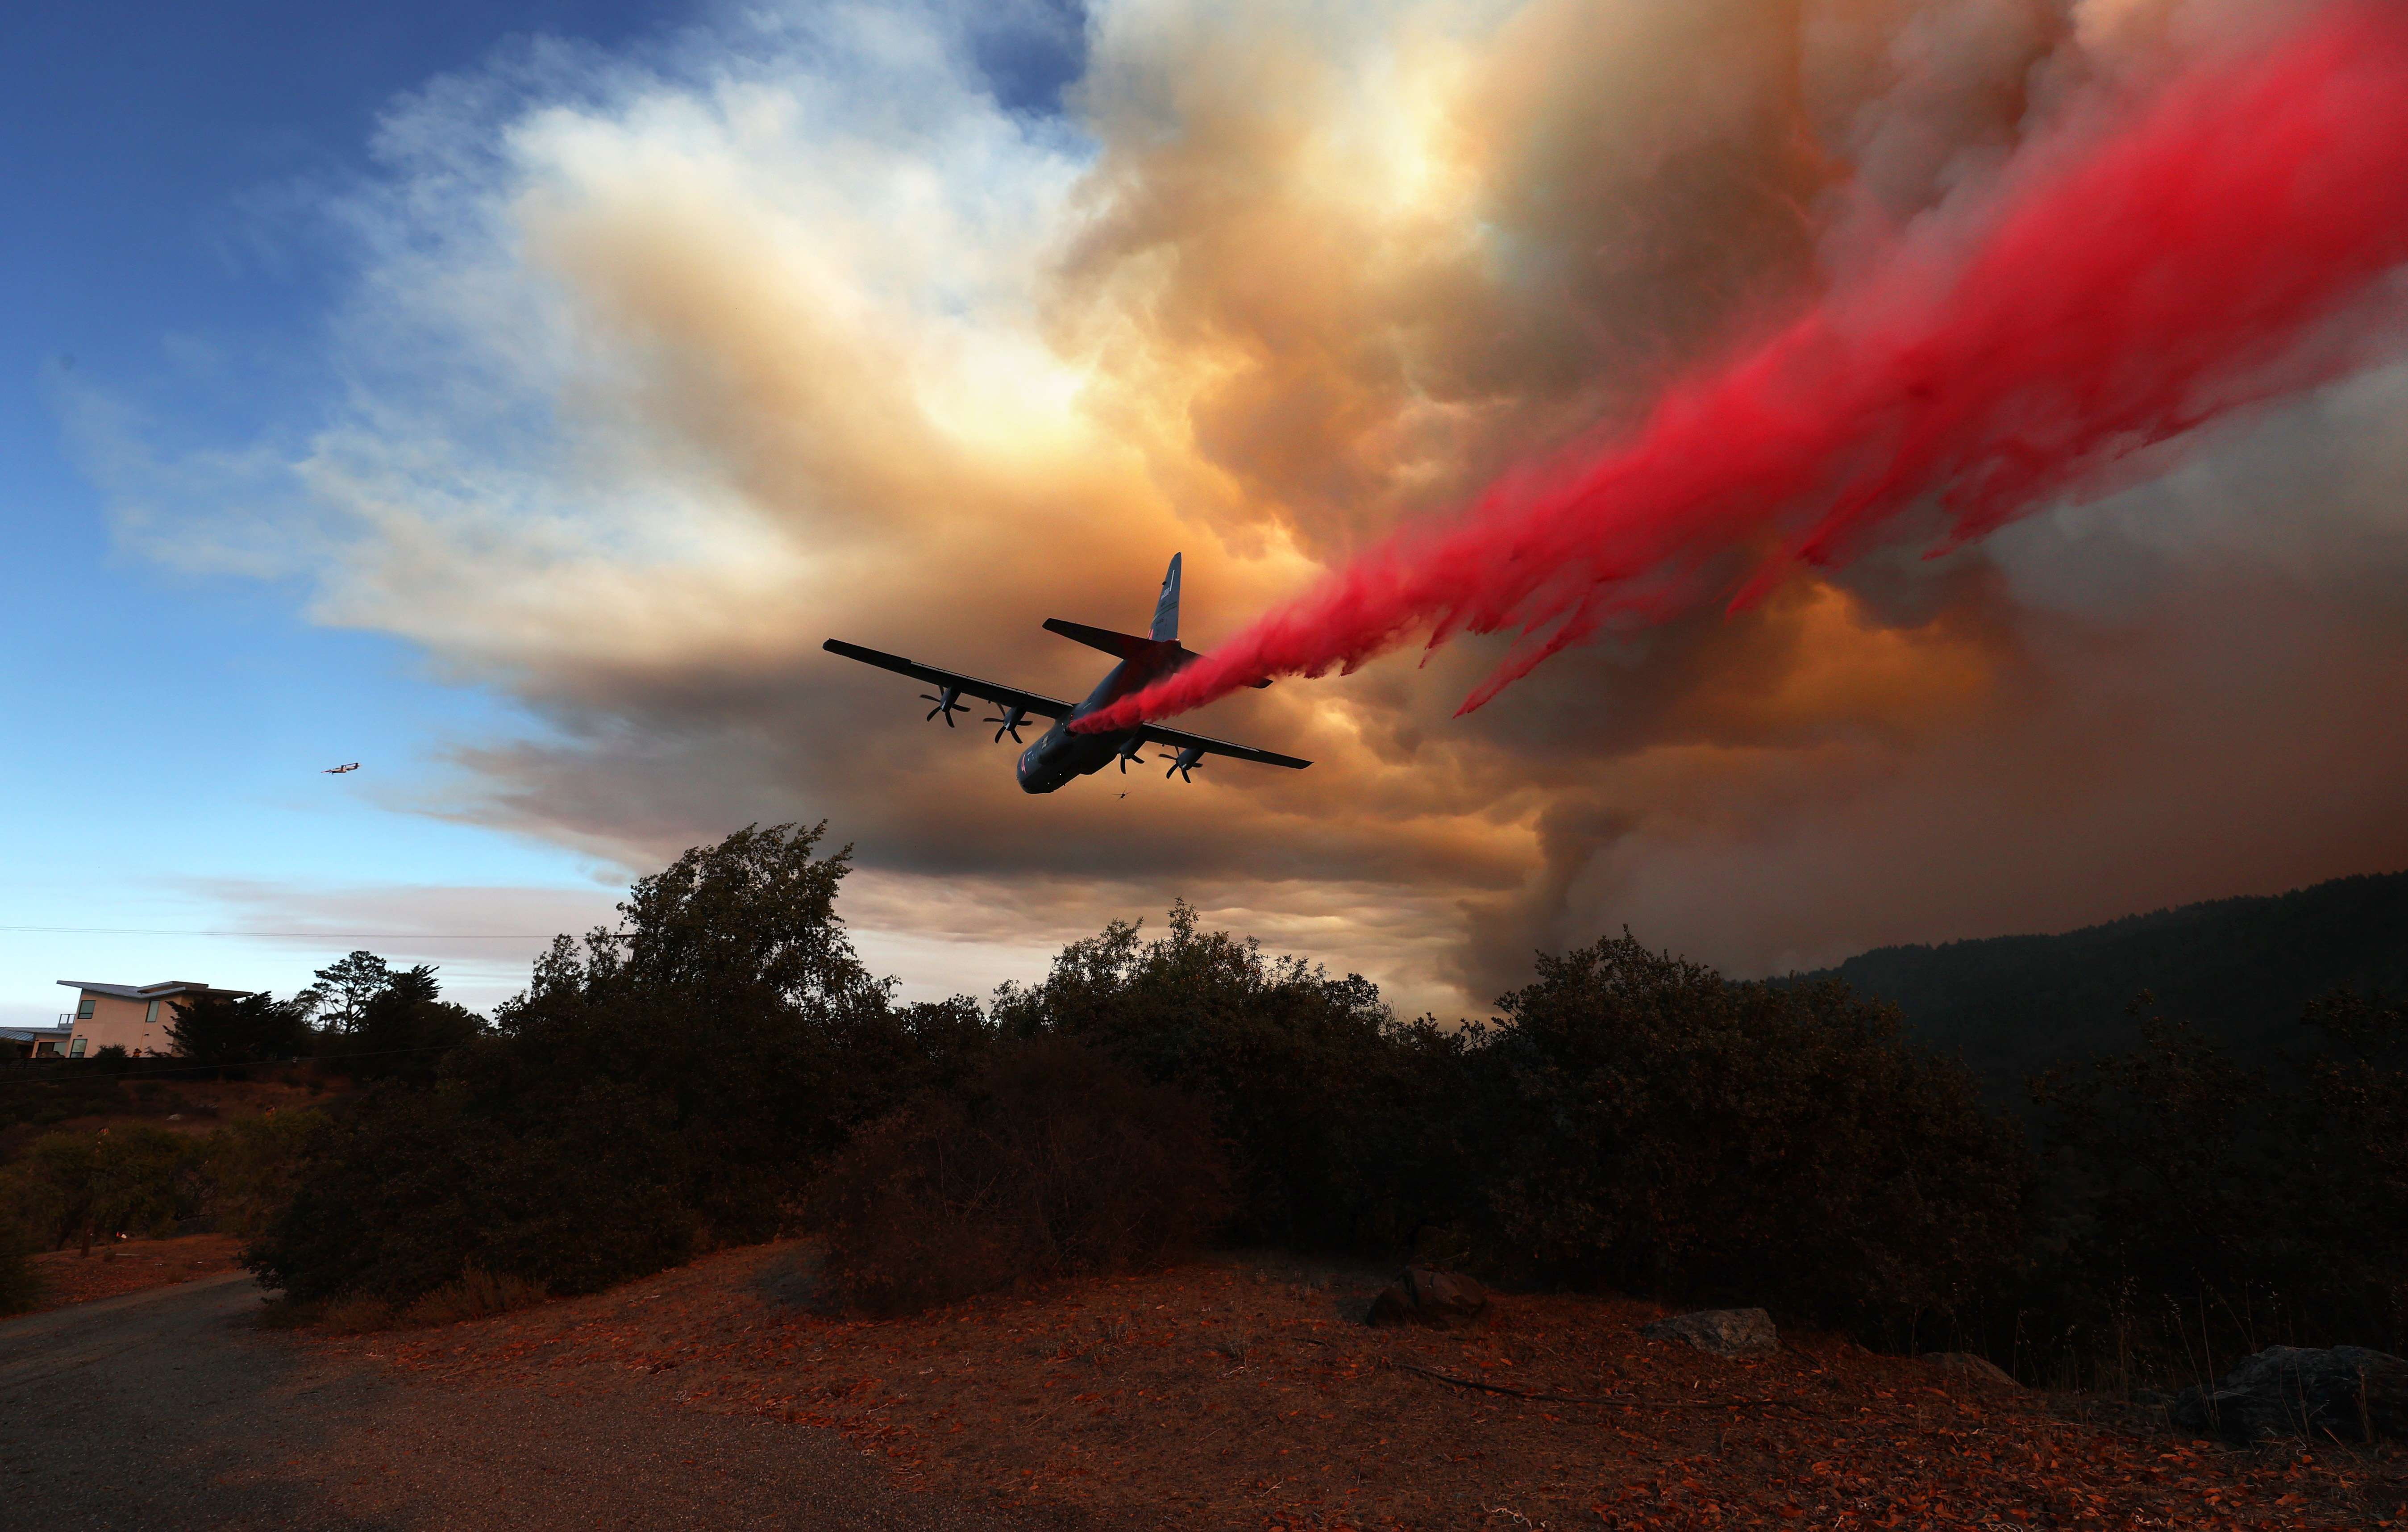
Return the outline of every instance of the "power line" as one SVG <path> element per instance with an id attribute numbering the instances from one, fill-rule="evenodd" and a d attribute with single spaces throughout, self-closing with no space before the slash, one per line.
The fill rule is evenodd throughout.
<path id="1" fill-rule="evenodd" d="M 325 931 L 191 930 L 0 924 L 0 933 L 143 935 L 148 936 L 331 939 L 442 940 L 473 939 L 547 940 L 561 933 L 499 933 L 357 932 Z"/>

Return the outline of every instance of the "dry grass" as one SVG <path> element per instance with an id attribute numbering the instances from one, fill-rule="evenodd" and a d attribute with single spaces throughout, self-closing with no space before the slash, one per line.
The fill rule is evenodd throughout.
<path id="1" fill-rule="evenodd" d="M 464 1387 L 503 1382 L 558 1392 L 638 1389 L 688 1407 L 840 1429 L 912 1482 L 956 1497 L 1049 1511 L 1096 1525 L 1180 1528 L 1956 1527 L 2366 1527 L 2384 1524 L 2399 1459 L 2287 1450 L 2234 1452 L 2098 1419 L 2078 1400 L 1966 1385 L 1926 1363 L 1872 1355 L 1834 1338 L 1791 1337 L 1777 1358 L 1725 1363 L 1636 1332 L 1662 1310 L 1635 1301 L 1507 1296 L 1486 1328 L 1458 1333 L 1369 1331 L 1355 1323 L 1373 1274 L 1268 1258 L 1225 1258 L 1149 1276 L 1072 1281 L 897 1321 L 831 1321 L 793 1305 L 808 1280 L 795 1245 L 732 1251 L 610 1293 L 372 1344 L 395 1365 Z"/>
<path id="2" fill-rule="evenodd" d="M 43 1286 L 34 1312 L 240 1269 L 236 1260 L 243 1240 L 230 1235 L 202 1234 L 162 1239 L 138 1239 L 95 1244 L 88 1257 L 72 1249 L 34 1254 L 27 1260 Z"/>
<path id="3" fill-rule="evenodd" d="M 328 1302 L 296 1303 L 281 1298 L 269 1303 L 260 1318 L 264 1326 L 276 1329 L 313 1328 L 333 1335 L 359 1335 L 465 1323 L 524 1310 L 545 1301 L 549 1294 L 540 1284 L 513 1276 L 496 1275 L 472 1266 L 458 1280 L 401 1307 L 374 1296 L 358 1296 Z"/>

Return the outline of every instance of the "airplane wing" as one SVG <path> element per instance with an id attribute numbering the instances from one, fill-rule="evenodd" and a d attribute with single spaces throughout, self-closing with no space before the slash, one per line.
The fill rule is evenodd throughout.
<path id="1" fill-rule="evenodd" d="M 824 643 L 824 651 L 1008 708 L 1017 707 L 1033 715 L 1054 719 L 1065 718 L 1075 709 L 1072 703 L 918 663 L 906 658 L 831 638 Z"/>
<path id="2" fill-rule="evenodd" d="M 1192 750 L 1210 754 L 1220 754 L 1256 763 L 1299 769 L 1309 766 L 1311 762 L 1286 755 L 1236 744 L 1154 724 L 1144 724 L 1140 735 L 1148 742 L 1183 751 Z"/>

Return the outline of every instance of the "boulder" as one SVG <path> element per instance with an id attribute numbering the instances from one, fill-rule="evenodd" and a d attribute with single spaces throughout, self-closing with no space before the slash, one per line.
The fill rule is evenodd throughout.
<path id="1" fill-rule="evenodd" d="M 2327 1432 L 2349 1441 L 2408 1438 L 2408 1360 L 2365 1348 L 2346 1345 L 2322 1350 L 2273 1346 L 2242 1361 L 2213 1391 L 2195 1386 L 2182 1390 L 2169 1408 L 2169 1421 L 2178 1428 L 2239 1443 L 2283 1436 L 2324 1437 Z"/>
<path id="2" fill-rule="evenodd" d="M 1436 1328 L 1460 1328 L 1477 1323 L 1488 1308 L 1489 1298 L 1483 1285 L 1468 1276 L 1414 1266 L 1406 1269 L 1398 1282 L 1382 1291 L 1374 1299 L 1366 1323 L 1374 1325 L 1417 1324 Z"/>
<path id="3" fill-rule="evenodd" d="M 1641 1334 L 1652 1339 L 1678 1339 L 1705 1353 L 1725 1357 L 1762 1356 L 1778 1350 L 1777 1332 L 1768 1313 L 1762 1308 L 1695 1311 L 1656 1321 L 1642 1327 Z"/>
<path id="4" fill-rule="evenodd" d="M 1921 1360 L 1946 1372 L 1956 1381 L 2013 1388 L 2020 1387 L 2013 1376 L 1985 1358 L 1972 1353 L 1951 1352 L 1924 1354 Z"/>

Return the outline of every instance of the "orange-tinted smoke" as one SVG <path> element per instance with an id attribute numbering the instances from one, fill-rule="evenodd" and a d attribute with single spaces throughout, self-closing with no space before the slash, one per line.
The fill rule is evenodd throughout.
<path id="1" fill-rule="evenodd" d="M 1096 731 L 1184 711 L 1264 676 L 1349 670 L 1425 629 L 1433 647 L 1459 632 L 1518 631 L 1523 642 L 1463 706 L 1474 709 L 1555 651 L 1600 628 L 1656 622 L 1716 589 L 1756 594 L 1792 559 L 1833 564 L 1904 510 L 1938 498 L 1953 545 L 1985 534 L 2107 464 L 2251 402 L 2329 378 L 2350 365 L 2350 350 L 2321 332 L 2408 254 L 2408 18 L 2396 7 L 2335 8 L 2248 63 L 2197 74 L 2170 87 L 2123 129 L 2027 172 L 1976 230 L 1907 239 L 1759 348 L 1668 392 L 1633 437 L 1501 479 L 1449 530 L 1394 537 L 1180 673 L 1081 723 Z"/>

